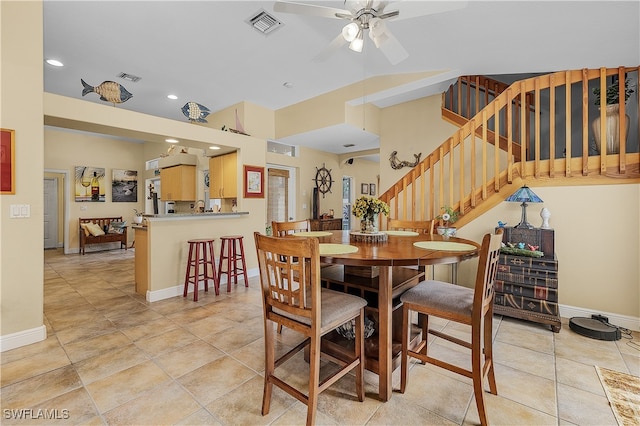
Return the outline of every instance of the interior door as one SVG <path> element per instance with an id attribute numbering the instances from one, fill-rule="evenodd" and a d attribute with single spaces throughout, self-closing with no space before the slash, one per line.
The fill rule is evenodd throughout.
<path id="1" fill-rule="evenodd" d="M 268 168 L 267 217 L 267 225 L 270 225 L 272 221 L 280 222 L 292 220 L 294 218 L 289 216 L 289 170 Z"/>
<path id="2" fill-rule="evenodd" d="M 44 220 L 44 249 L 57 248 L 58 242 L 58 178 L 44 178 L 44 204 L 43 208 Z"/>

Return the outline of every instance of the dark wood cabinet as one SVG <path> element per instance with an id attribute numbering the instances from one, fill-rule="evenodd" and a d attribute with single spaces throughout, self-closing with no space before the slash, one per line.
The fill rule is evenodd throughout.
<path id="1" fill-rule="evenodd" d="M 526 230 L 507 227 L 504 233 L 504 242 L 517 243 L 521 242 L 537 246 L 545 253 L 544 257 L 537 258 L 505 254 L 500 254 L 495 290 L 494 313 L 525 320 L 550 325 L 553 332 L 559 332 L 561 325 L 558 302 L 558 262 L 554 249 L 554 229 L 536 229 Z"/>
<path id="2" fill-rule="evenodd" d="M 332 219 L 310 219 L 310 227 L 311 231 L 321 231 L 338 230 L 342 230 L 342 219 L 338 218 L 334 218 Z"/>

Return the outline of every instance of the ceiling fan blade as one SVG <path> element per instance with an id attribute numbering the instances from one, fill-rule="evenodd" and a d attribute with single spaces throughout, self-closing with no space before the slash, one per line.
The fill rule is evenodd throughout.
<path id="1" fill-rule="evenodd" d="M 330 44 L 311 60 L 314 62 L 322 62 L 326 60 L 338 50 L 347 43 L 347 42 L 342 35 L 343 34 L 339 34 Z"/>
<path id="2" fill-rule="evenodd" d="M 386 13 L 397 10 L 399 12 L 399 16 L 395 17 L 394 21 L 441 13 L 462 9 L 467 7 L 468 1 L 397 1 L 386 5 L 384 9 Z"/>
<path id="3" fill-rule="evenodd" d="M 342 9 L 328 7 L 316 5 L 292 2 L 284 1 L 276 1 L 273 10 L 277 12 L 297 14 L 339 19 L 351 19 L 353 15 L 350 11 Z"/>
<path id="4" fill-rule="evenodd" d="M 385 33 L 385 40 L 377 47 L 381 50 L 393 66 L 399 63 L 408 58 L 409 55 L 402 45 L 388 29 L 387 29 Z"/>

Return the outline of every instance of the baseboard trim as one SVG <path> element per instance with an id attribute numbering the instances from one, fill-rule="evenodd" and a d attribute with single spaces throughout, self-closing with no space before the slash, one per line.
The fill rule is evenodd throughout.
<path id="1" fill-rule="evenodd" d="M 42 325 L 41 326 L 34 328 L 2 336 L 0 336 L 0 352 L 4 352 L 13 349 L 24 346 L 42 341 L 47 339 L 46 326 Z"/>
<path id="2" fill-rule="evenodd" d="M 608 317 L 610 324 L 635 331 L 640 331 L 640 317 L 634 317 L 591 309 L 583 308 L 559 304 L 560 316 L 563 318 L 582 317 L 586 317 L 590 318 L 592 314 L 599 314 Z"/>
<path id="3" fill-rule="evenodd" d="M 146 296 L 146 300 L 149 302 L 154 302 L 179 296 L 182 296 L 184 289 L 184 284 L 180 284 L 175 286 L 155 291 L 147 291 Z M 248 277 L 258 276 L 259 272 L 259 268 L 247 269 Z M 226 288 L 227 280 L 226 276 L 221 280 L 220 285 L 221 289 Z M 199 290 L 204 290 L 204 282 L 199 282 Z M 243 284 L 244 279 L 240 278 L 238 284 Z M 193 293 L 193 289 L 190 287 L 188 294 Z M 212 291 L 211 286 L 209 291 Z"/>

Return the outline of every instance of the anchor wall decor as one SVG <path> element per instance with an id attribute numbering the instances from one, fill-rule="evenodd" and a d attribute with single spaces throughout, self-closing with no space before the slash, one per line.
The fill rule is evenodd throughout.
<path id="1" fill-rule="evenodd" d="M 415 162 L 411 163 L 407 161 L 399 161 L 396 156 L 397 155 L 397 151 L 393 151 L 389 159 L 390 160 L 390 164 L 393 169 L 400 169 L 404 167 L 415 167 L 419 164 L 421 155 L 421 153 L 415 154 L 414 153 Z"/>

